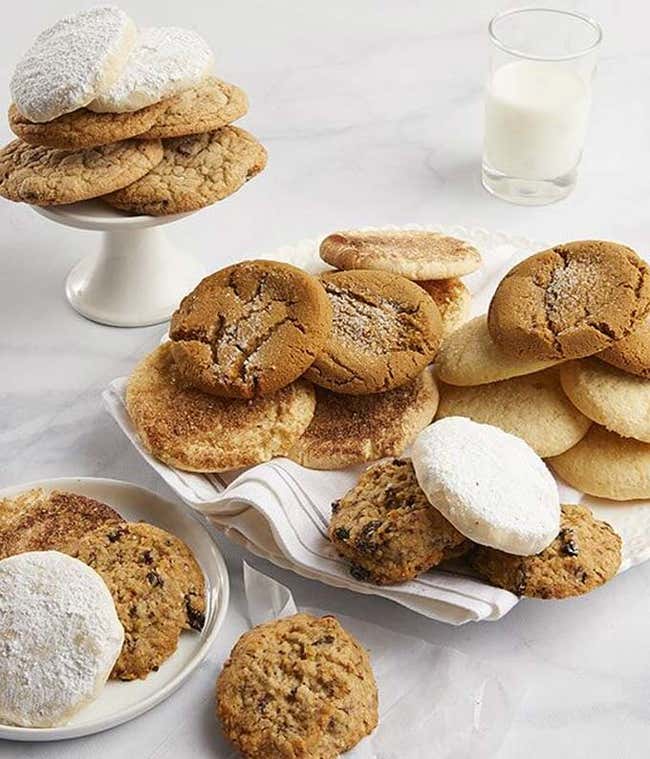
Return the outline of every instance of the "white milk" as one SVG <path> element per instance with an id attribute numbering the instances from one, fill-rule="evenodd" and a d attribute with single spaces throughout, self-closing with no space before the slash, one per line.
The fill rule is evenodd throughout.
<path id="1" fill-rule="evenodd" d="M 551 179 L 563 176 L 575 168 L 579 161 L 584 141 L 590 98 L 589 88 L 577 73 L 560 64 L 530 61 L 517 61 L 502 66 L 495 71 L 487 90 L 484 159 L 489 168 L 508 176 L 526 179 Z"/>

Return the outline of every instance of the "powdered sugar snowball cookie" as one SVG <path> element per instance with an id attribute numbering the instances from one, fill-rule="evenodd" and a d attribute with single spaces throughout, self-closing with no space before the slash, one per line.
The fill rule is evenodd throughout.
<path id="1" fill-rule="evenodd" d="M 491 425 L 477 423 L 465 418 L 451 417 L 436 422 L 423 430 L 416 439 L 412 449 L 412 460 L 418 482 L 432 505 L 437 509 L 463 534 L 478 544 L 485 545 L 516 555 L 532 555 L 540 552 L 554 540 L 560 527 L 560 503 L 556 482 L 544 463 L 526 442 Z"/>
<path id="2" fill-rule="evenodd" d="M 88 108 L 93 111 L 118 113 L 137 110 L 175 95 L 200 83 L 212 70 L 214 59 L 212 51 L 206 41 L 194 31 L 175 27 L 152 27 L 140 31 L 137 41 L 119 77 L 114 84 L 89 104 Z"/>
<path id="3" fill-rule="evenodd" d="M 51 727 L 64 724 L 78 711 L 96 698 L 104 685 L 122 648 L 124 634 L 110 592 L 99 575 L 79 560 L 55 551 L 19 553 L 0 562 L 0 640 L 3 646 L 0 661 L 0 722 L 27 727 Z"/>
<path id="4" fill-rule="evenodd" d="M 120 75 L 137 37 L 136 26 L 124 11 L 114 6 L 102 6 L 88 9 L 63 18 L 40 34 L 15 68 L 10 85 L 11 95 L 21 114 L 34 122 L 43 123 L 85 106 L 111 88 Z"/>

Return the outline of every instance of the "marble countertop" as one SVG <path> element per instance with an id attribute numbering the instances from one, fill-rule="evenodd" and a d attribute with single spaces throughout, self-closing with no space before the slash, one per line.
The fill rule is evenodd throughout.
<path id="1" fill-rule="evenodd" d="M 518 208 L 489 197 L 479 185 L 483 82 L 486 71 L 486 23 L 493 12 L 512 3 L 466 0 L 450 3 L 383 0 L 209 3 L 190 0 L 181 8 L 148 0 L 124 0 L 126 8 L 141 25 L 190 25 L 200 30 L 216 48 L 219 74 L 248 90 L 252 109 L 243 123 L 267 145 L 271 161 L 265 173 L 232 198 L 168 228 L 173 240 L 201 257 L 208 268 L 340 227 L 414 222 L 477 225 L 550 241 L 597 237 L 623 241 L 645 254 L 649 252 L 650 132 L 650 57 L 647 40 L 650 11 L 645 3 L 595 0 L 575 4 L 600 20 L 606 31 L 586 149 L 577 190 L 564 203 L 541 208 Z M 503 621 L 453 628 L 427 620 L 386 601 L 331 589 L 254 560 L 254 564 L 291 586 L 297 601 L 363 617 L 399 631 L 457 649 L 515 673 L 528 686 L 511 729 L 496 755 L 501 759 L 561 757 L 630 759 L 647 755 L 650 738 L 650 564 L 633 569 L 589 597 L 558 603 L 523 601 Z M 100 392 L 113 377 L 128 373 L 138 358 L 158 343 L 164 328 L 116 329 L 87 322 L 69 308 L 62 289 L 65 276 L 75 262 L 98 245 L 98 234 L 58 227 L 23 206 L 1 202 L 0 309 L 3 326 L 0 336 L 0 487 L 39 478 L 72 475 L 104 476 L 129 480 L 172 496 L 132 450 L 100 405 Z M 50 746 L 0 743 L 0 757 L 115 757 L 230 756 L 213 723 L 213 681 L 234 640 L 247 626 L 241 571 L 243 551 L 219 537 L 231 573 L 233 590 L 229 614 L 219 641 L 195 677 L 166 703 L 134 722 L 95 737 Z M 0 90 L 6 94 L 12 65 L 38 30 L 80 2 L 31 0 L 6 8 L 0 68 Z"/>

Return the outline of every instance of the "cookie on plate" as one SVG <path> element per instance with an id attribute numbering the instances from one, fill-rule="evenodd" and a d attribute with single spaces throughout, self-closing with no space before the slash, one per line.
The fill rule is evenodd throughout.
<path id="1" fill-rule="evenodd" d="M 459 386 L 474 386 L 503 380 L 536 372 L 556 364 L 558 360 L 541 360 L 516 358 L 502 350 L 491 338 L 488 330 L 486 315 L 476 317 L 463 325 L 445 338 L 436 357 L 435 366 L 438 377 L 448 384 Z"/>
<path id="2" fill-rule="evenodd" d="M 537 373 L 473 387 L 460 387 L 440 383 L 440 401 L 436 418 L 455 417 L 467 417 L 476 422 L 493 425 L 521 438 L 542 458 L 560 454 L 572 447 L 586 434 L 592 422 L 566 396 L 562 389 L 558 366 Z"/>
<path id="3" fill-rule="evenodd" d="M 476 248 L 462 240 L 431 231 L 409 230 L 349 230 L 330 234 L 321 242 L 320 253 L 322 259 L 339 270 L 362 269 L 384 270 L 413 280 L 446 279 L 468 274 L 478 269 L 482 260 Z"/>
<path id="4" fill-rule="evenodd" d="M 450 558 L 462 555 L 469 548 L 470 542 L 432 506 L 417 482 L 411 461 L 407 459 L 392 459 L 374 465 L 365 470 L 356 486 L 332 504 L 332 515 L 329 527 L 329 537 L 339 554 L 351 562 L 351 575 L 358 580 L 383 585 L 388 585 L 409 580 Z"/>
<path id="5" fill-rule="evenodd" d="M 548 463 L 556 473 L 571 486 L 590 495 L 621 501 L 650 498 L 650 444 L 630 438 L 624 438 L 593 423 L 587 434 L 578 444 L 561 455 L 548 459 Z"/>
<path id="6" fill-rule="evenodd" d="M 361 396 L 339 395 L 316 385 L 316 409 L 310 424 L 288 454 L 289 458 L 306 467 L 314 469 L 340 469 L 355 464 L 401 454 L 412 441 L 417 433 L 432 421 L 438 404 L 438 390 L 429 370 L 425 370 L 419 377 L 398 388 L 387 392 Z"/>
<path id="7" fill-rule="evenodd" d="M 559 245 L 534 255 L 515 266 L 499 284 L 489 307 L 488 325 L 491 336 L 504 351 L 521 358 L 538 360 L 579 358 L 599 352 L 630 334 L 638 327 L 650 308 L 650 270 L 633 250 L 617 243 L 598 241 L 577 241 Z"/>
<path id="8" fill-rule="evenodd" d="M 295 381 L 311 365 L 330 334 L 332 321 L 332 309 L 326 293 L 318 279 L 291 265 L 278 262 L 260 260 L 237 263 L 204 278 L 194 290 L 184 298 L 172 318 L 170 329 L 171 350 L 179 372 L 192 386 L 221 397 L 242 398 L 269 395 Z"/>
<path id="9" fill-rule="evenodd" d="M 466 322 L 469 316 L 471 305 L 471 294 L 466 285 L 459 278 L 449 278 L 451 279 L 417 281 L 417 284 L 421 287 L 430 295 L 437 306 L 441 316 L 443 328 L 443 338 L 448 335 Z"/>
<path id="10" fill-rule="evenodd" d="M 248 400 L 222 399 L 188 386 L 179 374 L 172 356 L 171 344 L 166 343 L 151 353 L 136 367 L 129 380 L 126 396 L 127 409 L 144 447 L 164 463 L 188 471 L 217 472 L 261 463 L 277 456 L 286 455 L 307 427 L 314 413 L 315 399 L 313 387 L 309 383 L 299 380 L 269 396 Z"/>
<path id="11" fill-rule="evenodd" d="M 247 95 L 238 87 L 220 80 L 213 76 L 209 76 L 196 86 L 186 90 L 161 104 L 162 111 L 147 132 L 138 136 L 139 139 L 163 138 L 176 137 L 213 131 L 235 121 L 245 115 L 248 109 Z"/>
<path id="12" fill-rule="evenodd" d="M 108 586 L 125 632 L 124 645 L 112 671 L 112 677 L 123 680 L 142 679 L 161 665 L 176 649 L 181 630 L 189 628 L 202 629 L 205 609 L 205 592 L 202 573 L 188 547 L 178 538 L 149 523 L 123 523 L 94 530 L 79 540 L 73 555 L 98 572 Z"/>
<path id="13" fill-rule="evenodd" d="M 611 579 L 617 572 L 620 566 L 622 541 L 608 523 L 596 519 L 587 507 L 576 505 L 563 505 L 560 531 L 555 540 L 539 554 L 530 556 L 513 556 L 492 548 L 477 545 L 468 556 L 470 565 L 490 583 L 522 596 L 545 599 L 560 599 L 588 593 Z"/>
<path id="14" fill-rule="evenodd" d="M 414 379 L 435 356 L 440 342 L 442 325 L 438 309 L 422 288 L 400 276 L 382 271 L 341 271 L 322 274 L 320 279 L 330 299 L 333 313 L 332 331 L 320 354 L 305 374 L 308 380 L 341 394 L 360 395 L 387 391 Z"/>
<path id="15" fill-rule="evenodd" d="M 333 759 L 348 751 L 376 727 L 378 720 L 378 699 L 377 688 L 367 652 L 332 616 L 317 617 L 301 613 L 257 626 L 240 637 L 218 677 L 216 699 L 217 711 L 224 733 L 245 759 L 295 759 L 300 758 Z"/>
<path id="16" fill-rule="evenodd" d="M 130 139 L 85 150 L 63 150 L 30 145 L 20 140 L 13 141 L 0 150 L 0 195 L 10 200 L 44 206 L 73 203 L 100 196 L 130 184 L 146 174 L 161 161 L 163 154 L 161 143 L 157 140 L 147 141 Z"/>
<path id="17" fill-rule="evenodd" d="M 145 176 L 120 190 L 106 195 L 103 199 L 112 206 L 132 213 L 156 216 L 189 212 L 205 207 L 223 199 L 237 191 L 246 182 L 264 169 L 267 159 L 266 150 L 251 134 L 237 127 L 226 126 L 221 129 L 196 135 L 168 139 L 163 142 L 164 156 L 158 165 Z"/>
<path id="18" fill-rule="evenodd" d="M 598 358 L 627 372 L 650 379 L 650 318 L 646 318 L 629 336 L 613 344 L 608 348 L 598 354 Z"/>

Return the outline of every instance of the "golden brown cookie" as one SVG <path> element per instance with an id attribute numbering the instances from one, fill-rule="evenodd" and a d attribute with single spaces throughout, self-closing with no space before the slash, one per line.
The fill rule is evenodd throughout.
<path id="1" fill-rule="evenodd" d="M 622 541 L 609 524 L 596 519 L 587 507 L 575 505 L 562 505 L 561 529 L 556 539 L 539 554 L 531 556 L 514 556 L 486 546 L 476 546 L 469 555 L 469 564 L 492 584 L 522 596 L 546 599 L 560 599 L 588 593 L 614 577 L 620 567 Z"/>
<path id="2" fill-rule="evenodd" d="M 321 258 L 334 267 L 345 270 L 358 269 L 384 270 L 414 280 L 443 279 L 465 275 L 479 269 L 481 258 L 477 250 L 466 242 L 437 232 L 413 230 L 350 230 L 332 233 L 322 241 L 320 248 Z"/>
<path id="3" fill-rule="evenodd" d="M 257 464 L 288 453 L 310 422 L 315 408 L 314 389 L 301 379 L 270 396 L 249 401 L 218 398 L 188 386 L 179 375 L 173 359 L 170 344 L 166 343 L 147 356 L 136 368 L 130 377 L 126 395 L 127 409 L 144 447 L 153 455 L 168 465 L 189 471 L 217 472 Z"/>
<path id="4" fill-rule="evenodd" d="M 351 562 L 351 574 L 357 580 L 385 585 L 407 581 L 447 559 L 461 555 L 469 548 L 470 542 L 432 506 L 418 484 L 410 459 L 392 459 L 375 464 L 364 471 L 357 484 L 342 498 L 332 504 L 332 515 L 329 528 L 329 536 L 339 554 Z"/>
<path id="5" fill-rule="evenodd" d="M 132 213 L 156 216 L 189 212 L 205 207 L 223 199 L 237 191 L 243 184 L 263 170 L 267 160 L 266 150 L 251 134 L 239 128 L 227 126 L 215 131 L 164 140 L 164 157 L 156 167 L 145 176 L 120 190 L 106 195 L 103 199 L 112 206 Z"/>
<path id="6" fill-rule="evenodd" d="M 608 348 L 598 354 L 598 358 L 627 372 L 650 379 L 650 318 L 646 318 L 628 337 L 614 343 Z"/>
<path id="7" fill-rule="evenodd" d="M 442 323 L 437 308 L 430 298 L 420 287 L 400 276 L 381 271 L 342 271 L 323 274 L 320 278 L 332 304 L 333 316 L 332 332 L 321 353 L 306 373 L 306 377 L 315 383 L 338 393 L 360 395 L 387 391 L 414 379 L 435 356 L 439 345 L 442 331 Z"/>
<path id="8" fill-rule="evenodd" d="M 189 549 L 179 538 L 150 524 L 121 522 L 116 525 L 100 528 L 90 532 L 80 539 L 71 554 L 97 571 L 104 580 L 112 596 L 125 633 L 124 644 L 111 676 L 123 680 L 142 679 L 161 665 L 176 649 L 181 630 L 185 628 L 201 629 L 204 621 L 205 603 L 205 591 L 202 573 Z"/>
<path id="9" fill-rule="evenodd" d="M 0 501 L 0 559 L 16 554 L 32 551 L 46 551 L 51 550 L 66 551 L 70 545 L 74 545 L 86 533 L 96 528 L 115 524 L 122 521 L 122 517 L 107 505 L 94 499 L 66 491 L 47 491 L 37 488 Z"/>
<path id="10" fill-rule="evenodd" d="M 165 102 L 160 102 L 137 111 L 126 113 L 95 113 L 84 108 L 63 115 L 49 122 L 39 123 L 32 122 L 22 115 L 13 103 L 9 109 L 9 124 L 12 130 L 21 140 L 32 145 L 69 150 L 79 150 L 100 146 L 130 138 L 138 135 L 140 139 L 155 139 L 142 134 L 151 128 L 165 111 L 167 106 Z"/>
<path id="11" fill-rule="evenodd" d="M 593 424 L 583 439 L 575 446 L 559 456 L 550 458 L 546 461 L 556 473 L 571 486 L 590 495 L 621 501 L 650 498 L 650 444 L 630 438 L 625 438 L 607 430 L 603 427 Z"/>
<path id="12" fill-rule="evenodd" d="M 459 278 L 449 278 L 451 279 L 417 281 L 417 284 L 421 287 L 430 295 L 437 306 L 441 316 L 443 328 L 443 338 L 448 335 L 466 322 L 469 317 L 471 302 L 471 294 L 466 285 Z"/>
<path id="13" fill-rule="evenodd" d="M 419 377 L 398 388 L 387 392 L 361 396 L 339 395 L 316 385 L 316 409 L 312 421 L 288 454 L 289 458 L 306 467 L 316 469 L 340 469 L 355 464 L 401 454 L 412 441 L 417 433 L 432 421 L 438 404 L 438 390 L 430 371 L 425 370 Z"/>
<path id="14" fill-rule="evenodd" d="M 378 699 L 377 688 L 367 652 L 332 616 L 317 617 L 302 613 L 260 625 L 241 635 L 217 680 L 217 712 L 224 733 L 245 759 L 334 759 L 349 750 L 376 727 L 378 720 Z"/>
<path id="15" fill-rule="evenodd" d="M 488 324 L 490 335 L 503 351 L 520 358 L 541 360 L 579 358 L 596 353 L 631 334 L 645 317 L 650 307 L 650 270 L 632 249 L 616 243 L 599 241 L 578 241 L 559 245 L 530 257 L 514 267 L 499 284 L 489 307 Z"/>
<path id="16" fill-rule="evenodd" d="M 0 150 L 0 195 L 10 200 L 44 206 L 73 203 L 100 196 L 126 186 L 148 173 L 161 161 L 163 153 L 160 141 L 155 140 L 145 141 L 130 139 L 90 149 L 75 151 L 31 146 L 21 140 L 15 140 Z"/>
<path id="17" fill-rule="evenodd" d="M 193 386 L 221 397 L 242 398 L 269 395 L 293 382 L 311 365 L 330 334 L 332 321 L 332 310 L 326 293 L 318 279 L 289 264 L 259 260 L 234 264 L 207 277 L 184 299 L 172 317 L 169 335 L 172 342 L 172 353 L 180 374 Z"/>
<path id="18" fill-rule="evenodd" d="M 212 131 L 231 123 L 246 114 L 248 107 L 246 94 L 238 87 L 210 76 L 201 83 L 166 101 L 162 110 L 153 124 L 145 134 L 138 135 L 140 139 L 169 138 Z"/>

